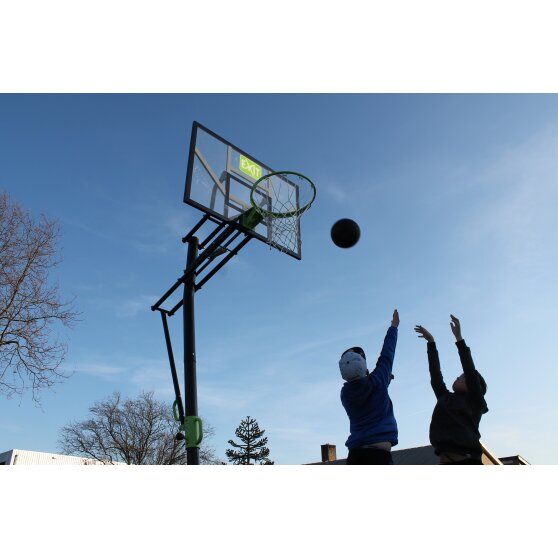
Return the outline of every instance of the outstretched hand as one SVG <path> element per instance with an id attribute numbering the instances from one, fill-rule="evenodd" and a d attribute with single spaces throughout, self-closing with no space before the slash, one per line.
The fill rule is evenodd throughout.
<path id="1" fill-rule="evenodd" d="M 393 313 L 392 322 L 391 321 L 391 326 L 396 327 L 398 327 L 400 322 L 399 317 L 399 315 L 397 309 L 395 309 Z"/>
<path id="2" fill-rule="evenodd" d="M 434 342 L 434 337 L 423 326 L 417 325 L 414 329 L 418 334 L 419 332 L 419 337 L 426 339 L 427 342 Z"/>
<path id="3" fill-rule="evenodd" d="M 451 329 L 457 341 L 463 340 L 462 339 L 460 322 L 459 321 L 454 315 L 450 314 L 452 321 L 450 324 Z"/>

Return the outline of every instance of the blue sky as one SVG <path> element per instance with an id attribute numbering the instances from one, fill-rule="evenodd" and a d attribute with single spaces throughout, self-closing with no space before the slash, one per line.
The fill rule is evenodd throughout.
<path id="1" fill-rule="evenodd" d="M 130 397 L 148 389 L 172 403 L 173 392 L 160 318 L 149 308 L 182 273 L 187 252 L 180 240 L 202 215 L 182 202 L 191 124 L 195 119 L 272 167 L 297 170 L 311 177 L 319 188 L 315 204 L 302 220 L 303 261 L 297 261 L 253 240 L 195 296 L 199 413 L 216 429 L 212 444 L 222 459 L 240 419 L 253 415 L 269 437 L 270 456 L 278 465 L 319 461 L 321 443 L 337 444 L 338 456 L 344 456 L 349 423 L 339 401 L 341 381 L 337 365 L 340 353 L 351 345 L 363 346 L 372 364 L 378 354 L 394 308 L 399 308 L 401 321 L 391 394 L 399 427 L 399 448 L 428 444 L 428 426 L 435 400 L 429 385 L 425 343 L 412 331 L 415 324 L 425 325 L 436 337 L 445 378 L 450 383 L 461 371 L 449 324 L 450 312 L 458 316 L 478 369 L 487 380 L 489 413 L 481 421 L 482 441 L 500 457 L 519 453 L 532 463 L 558 463 L 555 439 L 558 421 L 555 404 L 557 352 L 553 329 L 557 290 L 555 209 L 558 201 L 558 99 L 557 95 L 203 94 L 167 95 L 0 95 L 0 187 L 35 215 L 42 213 L 60 220 L 62 262 L 54 275 L 67 299 L 75 296 L 82 320 L 68 335 L 69 352 L 64 367 L 76 373 L 52 392 L 44 392 L 40 409 L 28 397 L 0 401 L 0 451 L 16 448 L 55 452 L 59 429 L 69 421 L 86 418 L 88 405 L 118 389 Z M 350 250 L 337 249 L 328 238 L 331 225 L 342 216 L 357 220 L 362 232 L 360 242 Z M 181 318 L 170 319 L 177 362 L 181 363 Z"/>

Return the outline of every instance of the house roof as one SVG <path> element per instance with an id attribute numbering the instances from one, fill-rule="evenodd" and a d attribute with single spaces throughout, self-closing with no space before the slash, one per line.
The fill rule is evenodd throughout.
<path id="1" fill-rule="evenodd" d="M 432 445 L 423 446 L 392 451 L 392 456 L 394 465 L 439 465 L 439 458 L 435 453 Z M 496 457 L 483 445 L 483 457 L 482 455 L 483 464 L 490 465 L 495 464 L 502 465 L 501 461 Z M 333 461 L 325 461 L 310 463 L 310 465 L 346 465 L 346 458 L 343 459 L 337 459 Z"/>
<path id="2" fill-rule="evenodd" d="M 499 458 L 501 462 L 505 465 L 529 465 L 531 464 L 520 455 L 513 455 L 515 456 L 511 456 Z"/>
<path id="3" fill-rule="evenodd" d="M 398 450 L 392 452 L 392 457 L 395 465 L 435 465 L 439 464 L 439 457 L 435 454 L 433 446 L 429 445 L 420 447 Z"/>
<path id="4" fill-rule="evenodd" d="M 424 446 L 392 451 L 392 457 L 395 465 L 429 465 L 438 464 L 439 459 L 436 455 L 432 446 L 430 445 Z M 346 465 L 346 458 L 331 461 L 322 461 L 309 464 L 311 465 Z"/>

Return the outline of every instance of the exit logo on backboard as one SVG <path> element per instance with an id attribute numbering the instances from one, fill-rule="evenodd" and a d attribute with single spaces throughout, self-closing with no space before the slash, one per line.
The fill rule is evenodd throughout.
<path id="1" fill-rule="evenodd" d="M 240 154 L 240 170 L 251 177 L 256 180 L 262 177 L 261 167 L 246 157 Z"/>

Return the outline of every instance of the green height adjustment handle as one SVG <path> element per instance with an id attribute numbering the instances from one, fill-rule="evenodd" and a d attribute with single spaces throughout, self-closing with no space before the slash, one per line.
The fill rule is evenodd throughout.
<path id="1" fill-rule="evenodd" d="M 178 411 L 178 402 L 176 399 L 173 403 L 173 407 L 172 408 L 175 421 L 180 422 L 180 417 Z"/>
<path id="2" fill-rule="evenodd" d="M 185 432 L 186 447 L 199 447 L 203 438 L 203 426 L 201 418 L 196 416 L 186 416 L 184 423 L 180 424 L 179 431 Z M 174 419 L 178 422 L 180 422 L 180 418 L 178 412 L 178 404 L 176 399 L 173 404 L 173 413 Z"/>
<path id="3" fill-rule="evenodd" d="M 199 447 L 203 438 L 203 427 L 201 418 L 196 416 L 189 416 L 185 418 L 185 422 L 182 429 L 184 429 L 186 438 L 186 447 L 189 448 L 195 447 Z"/>

